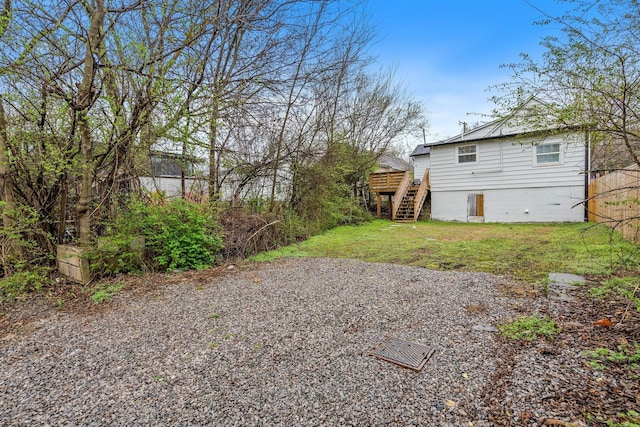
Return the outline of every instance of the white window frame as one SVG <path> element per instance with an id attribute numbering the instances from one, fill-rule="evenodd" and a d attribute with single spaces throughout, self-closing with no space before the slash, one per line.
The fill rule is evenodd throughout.
<path id="1" fill-rule="evenodd" d="M 534 163 L 535 166 L 546 166 L 557 165 L 562 163 L 562 157 L 561 142 L 550 142 L 548 143 L 543 143 L 535 145 L 535 147 L 533 151 Z M 538 153 L 538 147 L 548 147 L 548 146 L 557 145 L 558 148 L 557 151 L 550 152 Z M 539 162 L 539 156 L 545 156 L 554 155 L 557 154 L 557 161 L 545 162 Z"/>
<path id="2" fill-rule="evenodd" d="M 478 144 L 464 144 L 466 145 L 461 145 L 456 147 L 456 164 L 466 165 L 467 164 L 477 164 L 478 162 L 479 149 Z M 471 156 L 469 155 L 474 155 L 476 160 L 472 161 L 465 161 L 461 162 L 460 159 L 461 156 Z M 474 147 L 474 152 L 472 153 L 460 153 L 460 149 L 464 148 L 468 148 L 466 147 Z"/>

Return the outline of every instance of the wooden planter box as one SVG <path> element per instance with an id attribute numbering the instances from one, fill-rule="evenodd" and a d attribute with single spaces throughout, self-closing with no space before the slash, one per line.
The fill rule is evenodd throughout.
<path id="1" fill-rule="evenodd" d="M 89 249 L 71 245 L 57 245 L 57 262 L 59 272 L 70 279 L 81 284 L 87 284 L 90 280 L 90 261 L 86 255 L 89 251 Z"/>

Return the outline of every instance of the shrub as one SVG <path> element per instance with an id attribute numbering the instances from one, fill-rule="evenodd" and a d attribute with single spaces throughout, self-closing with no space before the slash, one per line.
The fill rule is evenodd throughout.
<path id="1" fill-rule="evenodd" d="M 52 259 L 53 247 L 53 238 L 41 228 L 42 222 L 36 210 L 31 207 L 18 205 L 14 210 L 6 210 L 6 202 L 0 202 L 0 215 L 7 215 L 11 220 L 10 227 L 0 226 L 0 274 L 8 276 L 15 272 L 26 272 L 24 268 L 25 265 L 48 267 Z"/>
<path id="2" fill-rule="evenodd" d="M 0 302 L 10 301 L 20 297 L 30 292 L 38 291 L 51 283 L 49 276 L 53 245 L 51 236 L 41 229 L 40 218 L 35 209 L 27 206 L 18 206 L 12 210 L 7 210 L 5 202 L 0 202 L 0 215 L 7 215 L 11 220 L 11 226 L 0 226 Z"/>
<path id="3" fill-rule="evenodd" d="M 353 148 L 343 143 L 334 143 L 327 151 L 323 157 L 316 162 L 304 166 L 298 165 L 294 170 L 294 187 L 297 189 L 292 200 L 292 207 L 304 221 L 310 234 L 316 234 L 343 225 L 354 225 L 370 220 L 371 216 L 354 196 L 354 187 L 364 179 L 368 170 L 357 167 L 358 164 L 368 164 Z"/>
<path id="4" fill-rule="evenodd" d="M 244 258 L 259 253 L 297 242 L 308 237 L 307 230 L 302 220 L 292 210 L 285 210 L 281 212 L 266 212 L 259 214 L 251 213 L 247 210 L 230 209 L 221 213 L 220 222 L 224 236 L 224 249 L 223 253 L 226 258 Z"/>
<path id="5" fill-rule="evenodd" d="M 127 210 L 118 215 L 108 226 L 106 234 L 91 256 L 93 260 L 92 267 L 94 271 L 101 270 L 107 273 L 147 270 L 177 270 L 204 269 L 214 264 L 217 253 L 222 249 L 222 238 L 216 218 L 207 206 L 179 199 L 165 200 L 156 198 L 150 202 L 134 201 L 130 202 Z M 144 249 L 139 248 L 140 239 L 144 239 Z"/>

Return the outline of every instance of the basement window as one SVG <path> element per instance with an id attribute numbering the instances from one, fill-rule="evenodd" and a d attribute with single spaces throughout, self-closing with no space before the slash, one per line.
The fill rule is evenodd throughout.
<path id="1" fill-rule="evenodd" d="M 468 210 L 467 217 L 484 217 L 484 194 L 468 194 L 467 210 Z"/>
<path id="2" fill-rule="evenodd" d="M 560 143 L 550 143 L 548 144 L 542 144 L 536 146 L 536 164 L 549 164 L 560 163 Z"/>

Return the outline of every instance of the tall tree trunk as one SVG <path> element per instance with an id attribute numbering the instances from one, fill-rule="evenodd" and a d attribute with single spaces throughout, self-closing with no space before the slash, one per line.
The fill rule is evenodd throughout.
<path id="1" fill-rule="evenodd" d="M 78 123 L 80 131 L 80 141 L 82 168 L 81 193 L 76 207 L 78 234 L 80 244 L 88 244 L 91 240 L 91 213 L 90 209 L 93 199 L 92 189 L 93 179 L 93 143 L 88 121 L 88 112 L 94 100 L 93 83 L 96 71 L 96 66 L 94 56 L 100 45 L 99 39 L 104 17 L 104 7 L 103 0 L 96 0 L 96 5 L 89 29 L 83 72 L 83 78 L 78 90 L 76 107 L 78 111 Z"/>
<path id="2" fill-rule="evenodd" d="M 90 131 L 85 112 L 79 114 L 78 124 L 80 129 L 81 147 L 82 172 L 81 189 L 80 196 L 76 207 L 78 235 L 80 243 L 84 245 L 89 244 L 91 240 L 91 214 L 90 209 L 93 198 L 92 188 L 93 180 L 93 169 L 92 165 L 93 149 Z"/>
<path id="3" fill-rule="evenodd" d="M 59 223 L 57 237 L 57 244 L 63 244 L 64 242 L 66 231 L 67 209 L 67 205 L 68 187 L 66 177 L 61 180 L 60 196 L 59 203 Z"/>
<path id="4" fill-rule="evenodd" d="M 12 174 L 11 176 L 8 142 L 6 118 L 2 96 L 0 96 L 0 201 L 4 201 L 8 210 L 13 209 L 14 205 Z M 12 221 L 6 214 L 3 214 L 3 225 L 6 227 L 10 226 Z"/>
<path id="5" fill-rule="evenodd" d="M 219 178 L 219 154 L 217 146 L 217 132 L 219 109 L 217 101 L 214 101 L 214 105 L 212 107 L 210 122 L 209 163 L 209 173 L 208 184 L 209 202 L 212 206 L 220 199 Z"/>

